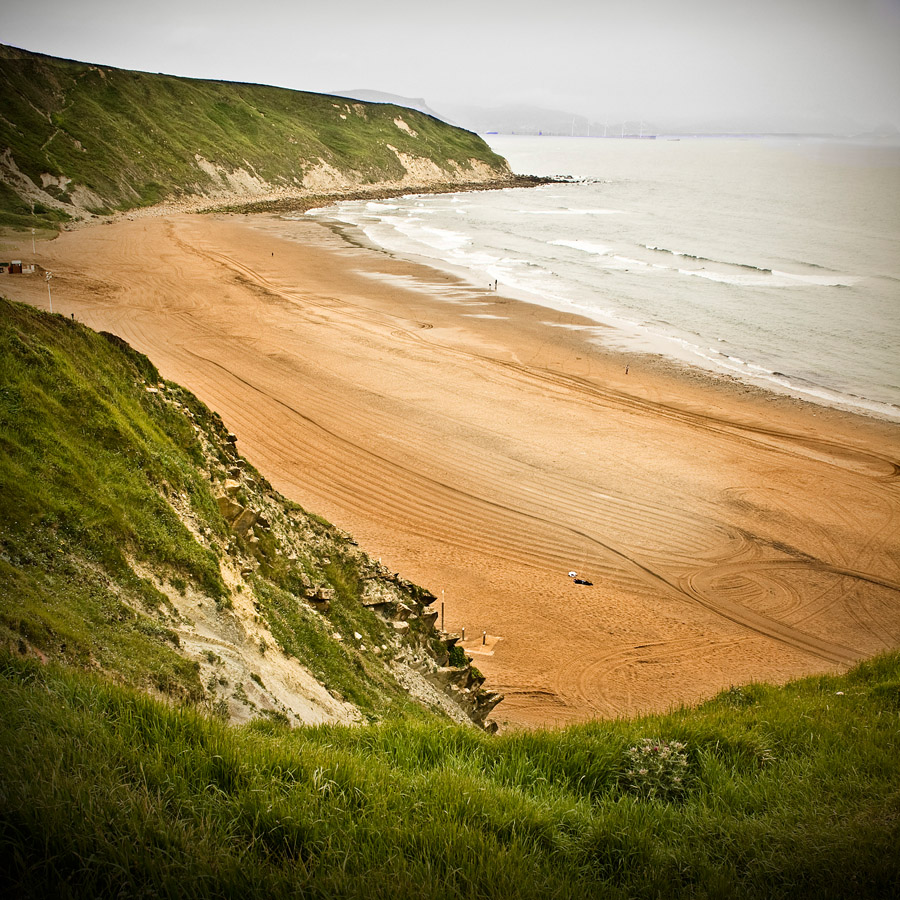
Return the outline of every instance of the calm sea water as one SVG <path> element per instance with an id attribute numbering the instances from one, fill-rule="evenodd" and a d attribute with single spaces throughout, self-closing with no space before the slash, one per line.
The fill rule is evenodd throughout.
<path id="1" fill-rule="evenodd" d="M 382 202 L 352 202 L 318 213 L 357 227 L 382 247 L 462 272 L 477 285 L 499 281 L 501 290 L 548 307 L 548 328 L 553 324 L 552 310 L 573 311 L 611 328 L 597 329 L 597 340 L 627 350 L 650 351 L 822 403 L 846 406 L 900 420 L 900 146 L 807 139 L 664 139 L 648 140 L 491 136 L 490 143 L 520 173 L 575 176 L 580 181 L 529 189 L 414 197 Z"/>

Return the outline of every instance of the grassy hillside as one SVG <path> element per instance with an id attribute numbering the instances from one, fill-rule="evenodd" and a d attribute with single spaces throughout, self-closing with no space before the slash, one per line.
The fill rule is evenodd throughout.
<path id="1" fill-rule="evenodd" d="M 0 658 L 0 891 L 12 897 L 214 897 L 509 898 L 889 898 L 900 891 L 900 759 L 900 655 L 865 663 L 845 677 L 809 679 L 786 687 L 732 689 L 702 707 L 665 716 L 498 737 L 456 727 L 409 723 L 294 729 L 263 720 L 232 730 L 190 711 L 175 710 L 99 679 L 11 657 Z"/>
<path id="2" fill-rule="evenodd" d="M 865 663 L 845 676 L 810 678 L 786 687 L 736 686 L 700 707 L 658 716 L 499 736 L 449 721 L 448 695 L 479 722 L 496 698 L 481 690 L 479 677 L 434 629 L 426 592 L 383 570 L 337 530 L 280 497 L 238 453 L 222 421 L 120 340 L 21 305 L 0 301 L 0 894 L 18 897 L 128 897 L 590 898 L 870 898 L 896 896 L 900 886 L 900 653 Z M 307 725 L 269 680 L 302 666 L 313 673 L 360 725 Z M 412 689 L 432 685 L 431 700 Z"/>
<path id="3" fill-rule="evenodd" d="M 103 67 L 49 57 L 0 45 L 0 141 L 7 155 L 0 163 L 0 224 L 29 227 L 37 223 L 52 225 L 85 209 L 99 213 L 151 204 L 189 194 L 251 196 L 265 189 L 298 191 L 388 183 L 418 184 L 480 182 L 508 177 L 508 165 L 477 136 L 416 111 L 258 85 L 196 80 Z"/>
<path id="4" fill-rule="evenodd" d="M 481 679 L 459 652 L 449 666 L 451 641 L 434 630 L 430 595 L 374 562 L 345 535 L 281 497 L 238 452 L 222 421 L 187 391 L 163 382 L 151 363 L 112 335 L 99 335 L 73 321 L 0 299 L 0 645 L 14 652 L 98 672 L 115 680 L 229 719 L 263 716 L 284 721 L 311 721 L 303 706 L 304 691 L 322 694 L 312 706 L 331 709 L 330 717 L 364 719 L 455 714 L 460 721 L 482 721 L 498 698 L 481 689 Z M 296 686 L 309 672 L 321 685 Z"/>

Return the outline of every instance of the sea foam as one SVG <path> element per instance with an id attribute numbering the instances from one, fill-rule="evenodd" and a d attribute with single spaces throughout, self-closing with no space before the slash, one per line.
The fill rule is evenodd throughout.
<path id="1" fill-rule="evenodd" d="M 663 354 L 719 372 L 826 402 L 885 412 L 900 407 L 896 349 L 900 344 L 900 308 L 895 299 L 900 270 L 897 229 L 878 233 L 872 222 L 896 223 L 892 199 L 900 189 L 900 150 L 894 167 L 869 172 L 862 161 L 838 172 L 811 159 L 804 169 L 784 171 L 785 154 L 769 142 L 741 141 L 741 170 L 736 169 L 733 140 L 684 141 L 647 148 L 624 140 L 496 138 L 495 147 L 515 165 L 518 148 L 526 149 L 520 171 L 542 172 L 577 171 L 598 177 L 545 188 L 409 197 L 387 203 L 355 201 L 322 213 L 363 229 L 372 241 L 394 252 L 427 258 L 468 277 L 475 286 L 497 281 L 504 292 L 557 310 L 577 313 L 604 325 L 602 341 L 617 347 Z M 752 192 L 742 174 L 746 166 L 756 173 Z M 870 179 L 877 176 L 885 182 L 873 193 Z"/>

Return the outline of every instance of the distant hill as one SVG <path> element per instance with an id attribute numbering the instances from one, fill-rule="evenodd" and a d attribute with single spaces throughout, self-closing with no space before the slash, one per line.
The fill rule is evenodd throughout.
<path id="1" fill-rule="evenodd" d="M 478 136 L 412 109 L 259 85 L 199 80 L 125 70 L 55 58 L 0 45 L 0 142 L 0 224 L 26 227 L 171 201 L 227 202 L 389 186 L 410 188 L 502 182 L 510 177 L 507 163 Z"/>
<path id="2" fill-rule="evenodd" d="M 585 137 L 633 137 L 641 135 L 816 135 L 889 137 L 897 133 L 896 127 L 889 122 L 867 133 L 860 124 L 848 118 L 827 117 L 814 115 L 744 114 L 720 115 L 703 119 L 663 116 L 623 119 L 599 113 L 589 116 L 568 111 L 521 104 L 489 107 L 443 103 L 441 117 L 446 121 L 481 134 L 551 135 Z"/>
<path id="3" fill-rule="evenodd" d="M 508 105 L 492 107 L 447 105 L 446 111 L 451 120 L 464 127 L 480 133 L 531 134 L 571 134 L 575 123 L 575 134 L 584 135 L 589 124 L 586 118 L 569 112 L 526 105 Z"/>
<path id="4" fill-rule="evenodd" d="M 447 104 L 444 108 L 447 120 L 461 127 L 483 134 L 555 135 L 585 137 L 618 136 L 622 133 L 637 134 L 640 130 L 640 122 L 605 121 L 568 111 L 520 104 L 489 107 Z M 651 126 L 644 130 L 649 131 Z"/>
<path id="5" fill-rule="evenodd" d="M 342 90 L 333 92 L 337 96 L 358 100 L 364 102 L 390 104 L 416 110 L 446 122 L 448 118 L 444 115 L 433 110 L 427 103 L 424 98 L 412 98 L 374 90 L 362 89 L 354 89 L 347 91 Z"/>

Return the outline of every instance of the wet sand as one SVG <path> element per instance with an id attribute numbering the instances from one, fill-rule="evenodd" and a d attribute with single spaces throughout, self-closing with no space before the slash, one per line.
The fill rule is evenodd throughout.
<path id="1" fill-rule="evenodd" d="M 446 631 L 466 630 L 466 644 L 493 688 L 507 695 L 494 717 L 512 726 L 549 725 L 667 709 L 751 680 L 779 682 L 805 674 L 842 671 L 860 659 L 900 644 L 900 426 L 772 395 L 649 358 L 605 352 L 586 321 L 474 288 L 444 273 L 353 245 L 319 223 L 275 218 L 182 215 L 121 221 L 68 232 L 37 247 L 36 261 L 51 271 L 54 310 L 124 338 L 219 413 L 239 439 L 238 447 L 284 494 L 350 532 L 369 553 L 443 599 Z M 47 286 L 41 277 L 3 276 L 3 294 L 47 308 Z M 3 252 L 31 260 L 30 237 Z M 593 585 L 575 585 L 570 570 Z"/>

